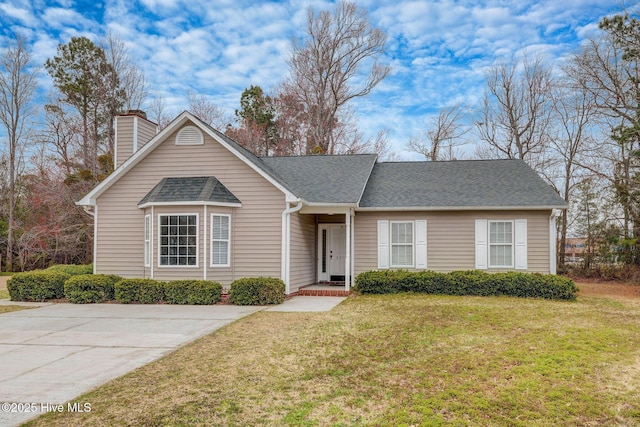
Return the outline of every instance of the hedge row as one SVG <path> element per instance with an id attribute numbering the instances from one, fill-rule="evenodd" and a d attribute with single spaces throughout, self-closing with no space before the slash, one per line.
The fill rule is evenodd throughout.
<path id="1" fill-rule="evenodd" d="M 71 275 L 58 268 L 14 274 L 7 285 L 11 299 L 15 301 L 41 301 L 66 298 L 73 303 L 97 303 L 114 300 L 123 303 L 132 303 L 153 304 L 166 301 L 171 304 L 215 304 L 222 299 L 222 285 L 216 282 L 199 280 L 184 280 L 165 282 L 148 279 L 124 279 L 116 275 L 86 274 Z M 230 285 L 230 302 L 240 305 L 254 305 L 279 304 L 285 300 L 285 285 L 280 279 L 270 278 L 249 278 L 237 280 Z M 83 271 L 69 268 L 68 271 Z"/>
<path id="2" fill-rule="evenodd" d="M 431 271 L 411 272 L 404 270 L 385 270 L 360 273 L 355 279 L 355 290 L 360 293 L 367 294 L 381 294 L 407 292 L 453 295 L 500 296 L 528 297 L 563 300 L 575 300 L 578 289 L 574 282 L 568 278 L 560 276 L 516 272 L 494 273 L 489 273 L 481 271 L 456 271 L 449 273 L 439 273 Z"/>
<path id="3" fill-rule="evenodd" d="M 280 279 L 269 277 L 258 277 L 256 278 L 242 278 L 235 281 L 231 284 L 229 294 L 229 299 L 231 303 L 239 305 L 260 305 L 279 304 L 285 301 L 285 283 Z"/>
<path id="4" fill-rule="evenodd" d="M 115 299 L 115 292 L 114 285 L 123 278 L 115 275 L 87 274 L 80 275 L 73 276 L 66 281 L 64 285 L 64 295 L 71 303 L 99 303 Z"/>
<path id="5" fill-rule="evenodd" d="M 51 270 L 36 270 L 28 272 L 18 273 L 10 278 L 7 283 L 7 287 L 11 300 L 16 301 L 20 301 L 41 302 L 47 300 L 64 298 L 64 283 L 72 276 L 61 271 Z"/>
<path id="6" fill-rule="evenodd" d="M 71 276 L 79 275 L 92 274 L 93 272 L 93 264 L 82 265 L 61 264 L 57 265 L 53 265 L 46 270 L 53 271 L 57 271 L 65 273 Z"/>

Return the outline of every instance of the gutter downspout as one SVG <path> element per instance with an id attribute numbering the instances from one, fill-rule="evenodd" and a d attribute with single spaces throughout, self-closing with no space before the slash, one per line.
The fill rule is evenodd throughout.
<path id="1" fill-rule="evenodd" d="M 97 205 L 93 206 L 94 208 L 93 213 L 90 209 L 90 206 L 83 205 L 83 211 L 87 214 L 93 218 L 94 225 L 93 248 L 93 252 L 92 256 L 93 260 L 93 274 L 96 274 L 97 244 L 97 211 L 98 207 Z"/>
<path id="2" fill-rule="evenodd" d="M 281 278 L 285 284 L 285 294 L 291 293 L 290 288 L 290 216 L 291 213 L 299 211 L 304 204 L 298 199 L 296 206 L 285 209 L 282 213 L 282 238 L 281 249 L 282 253 L 281 258 Z"/>

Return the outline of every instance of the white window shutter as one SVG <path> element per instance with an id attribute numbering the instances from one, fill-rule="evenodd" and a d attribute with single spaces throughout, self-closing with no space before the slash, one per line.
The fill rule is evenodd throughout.
<path id="1" fill-rule="evenodd" d="M 378 220 L 377 228 L 378 238 L 378 269 L 389 269 L 389 220 Z"/>
<path id="2" fill-rule="evenodd" d="M 415 220 L 415 245 L 416 263 L 415 265 L 416 269 L 427 269 L 427 220 Z"/>
<path id="3" fill-rule="evenodd" d="M 477 219 L 475 222 L 475 268 L 481 270 L 486 270 L 488 267 L 488 221 L 485 219 Z"/>
<path id="4" fill-rule="evenodd" d="M 515 269 L 522 270 L 527 270 L 527 219 L 515 219 Z"/>

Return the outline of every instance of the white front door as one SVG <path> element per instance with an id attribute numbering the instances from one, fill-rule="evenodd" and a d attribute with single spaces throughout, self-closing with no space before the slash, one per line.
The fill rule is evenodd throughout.
<path id="1" fill-rule="evenodd" d="M 318 229 L 318 281 L 345 281 L 346 246 L 346 236 L 344 224 L 319 224 Z"/>

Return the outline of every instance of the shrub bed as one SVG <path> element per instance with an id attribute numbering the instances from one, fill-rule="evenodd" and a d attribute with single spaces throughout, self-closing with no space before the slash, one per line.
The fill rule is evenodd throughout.
<path id="1" fill-rule="evenodd" d="M 64 297 L 64 282 L 71 277 L 69 274 L 59 271 L 51 270 L 34 270 L 34 271 L 18 273 L 13 275 L 7 282 L 7 287 L 11 300 L 16 301 L 27 301 L 40 302 L 52 299 L 59 299 Z"/>
<path id="2" fill-rule="evenodd" d="M 114 286 L 116 282 L 122 280 L 122 278 L 114 275 L 90 274 L 71 276 L 64 284 L 64 295 L 70 302 L 79 304 L 90 303 L 98 303 L 113 300 L 115 297 L 115 291 Z"/>
<path id="3" fill-rule="evenodd" d="M 281 279 L 269 277 L 258 277 L 256 278 L 242 278 L 231 283 L 229 293 L 229 300 L 232 304 L 243 305 L 258 305 L 279 304 L 285 301 L 285 284 Z"/>
<path id="4" fill-rule="evenodd" d="M 53 271 L 59 271 L 70 275 L 71 276 L 79 275 L 92 274 L 93 272 L 93 264 L 83 265 L 61 264 L 53 265 L 46 270 Z"/>
<path id="5" fill-rule="evenodd" d="M 431 271 L 410 272 L 405 270 L 377 270 L 360 273 L 355 279 L 355 291 L 365 294 L 380 294 L 404 292 L 410 292 L 434 294 L 460 295 L 530 297 L 547 299 L 570 300 L 575 300 L 578 289 L 574 282 L 570 279 L 562 276 L 515 272 L 495 273 L 490 273 L 479 271 L 456 271 L 449 273 L 439 273 Z"/>
<path id="6" fill-rule="evenodd" d="M 200 280 L 178 280 L 165 283 L 165 293 L 166 301 L 171 304 L 211 305 L 220 301 L 222 296 L 222 285 L 216 282 Z"/>
<path id="7" fill-rule="evenodd" d="M 164 289 L 164 283 L 162 282 L 151 279 L 123 279 L 114 284 L 115 298 L 119 303 L 132 303 L 153 304 L 164 301 L 165 296 Z"/>

